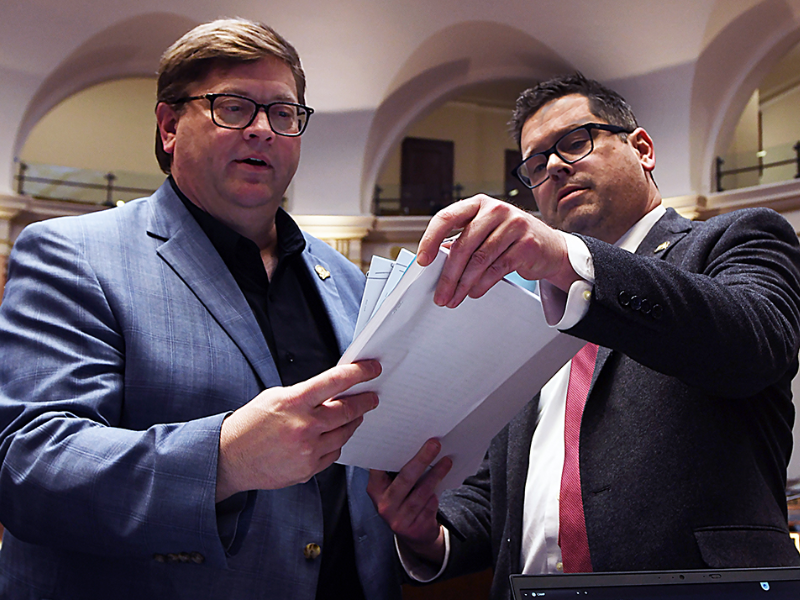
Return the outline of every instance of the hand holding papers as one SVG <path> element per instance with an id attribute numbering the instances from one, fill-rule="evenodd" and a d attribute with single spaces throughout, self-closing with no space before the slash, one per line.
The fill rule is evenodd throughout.
<path id="1" fill-rule="evenodd" d="M 509 281 L 501 281 L 480 299 L 468 298 L 455 309 L 440 307 L 433 302 L 433 293 L 446 258 L 446 250 L 441 250 L 433 263 L 424 269 L 412 260 L 398 284 L 377 307 L 366 307 L 372 313 L 340 360 L 340 364 L 371 358 L 379 360 L 384 370 L 378 378 L 352 388 L 351 392 L 374 391 L 380 396 L 380 406 L 365 416 L 362 424 L 343 448 L 339 463 L 397 472 L 429 438 L 438 437 L 443 445 L 440 456 L 451 455 L 454 465 L 440 487 L 455 487 L 476 470 L 492 438 L 584 343 L 547 327 L 538 296 Z M 399 261 L 408 265 L 406 256 Z"/>

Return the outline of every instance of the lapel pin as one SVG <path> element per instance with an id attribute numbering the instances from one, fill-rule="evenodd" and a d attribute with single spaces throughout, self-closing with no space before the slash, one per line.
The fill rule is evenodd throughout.
<path id="1" fill-rule="evenodd" d="M 670 246 L 671 242 L 669 241 L 665 241 L 655 248 L 654 253 L 657 253 L 667 249 Z"/>
<path id="2" fill-rule="evenodd" d="M 314 269 L 319 278 L 324 281 L 331 276 L 331 273 L 321 265 L 317 264 Z"/>

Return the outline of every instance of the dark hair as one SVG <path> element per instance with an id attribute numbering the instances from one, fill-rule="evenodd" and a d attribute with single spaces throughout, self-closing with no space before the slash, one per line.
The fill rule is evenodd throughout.
<path id="1" fill-rule="evenodd" d="M 255 62 L 266 57 L 275 57 L 286 63 L 294 76 L 299 103 L 304 104 L 305 77 L 297 51 L 289 42 L 267 25 L 240 18 L 222 19 L 199 25 L 187 33 L 170 46 L 162 56 L 158 70 L 157 93 L 157 103 L 163 102 L 172 104 L 187 94 L 187 90 L 191 84 L 204 78 L 216 66 Z M 157 128 L 155 153 L 160 167 L 165 173 L 170 173 L 172 156 L 164 151 L 160 135 Z"/>
<path id="2" fill-rule="evenodd" d="M 526 121 L 546 104 L 565 96 L 576 94 L 588 98 L 592 114 L 609 124 L 623 127 L 631 132 L 639 126 L 629 104 L 619 94 L 596 81 L 588 79 L 580 73 L 566 75 L 561 75 L 540 83 L 522 93 L 516 103 L 516 107 L 509 125 L 514 140 L 520 146 L 522 129 Z"/>

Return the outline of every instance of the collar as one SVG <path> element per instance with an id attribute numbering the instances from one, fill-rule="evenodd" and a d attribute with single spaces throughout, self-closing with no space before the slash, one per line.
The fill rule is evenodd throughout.
<path id="1" fill-rule="evenodd" d="M 260 251 L 255 243 L 232 229 L 196 205 L 183 193 L 171 175 L 167 177 L 173 189 L 227 264 L 229 258 L 235 257 L 239 248 L 251 253 L 254 251 L 260 255 Z M 299 227 L 284 209 L 279 208 L 276 214 L 276 230 L 278 238 L 277 252 L 279 261 L 289 256 L 301 253 L 305 248 L 306 244 L 305 239 Z"/>
<path id="2" fill-rule="evenodd" d="M 663 204 L 659 204 L 646 214 L 629 229 L 614 245 L 633 253 L 637 250 L 639 246 L 656 222 L 666 214 L 666 209 Z"/>

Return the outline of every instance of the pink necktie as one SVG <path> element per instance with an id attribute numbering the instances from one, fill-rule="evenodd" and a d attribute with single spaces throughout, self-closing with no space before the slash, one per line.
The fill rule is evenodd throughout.
<path id="1" fill-rule="evenodd" d="M 579 448 L 581 419 L 592 379 L 598 348 L 595 344 L 587 343 L 572 359 L 565 409 L 565 456 L 560 489 L 560 515 L 559 544 L 561 548 L 563 568 L 564 572 L 592 572 L 581 491 L 581 484 L 579 466 Z"/>

